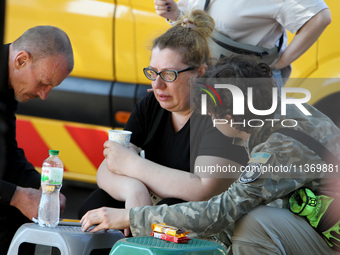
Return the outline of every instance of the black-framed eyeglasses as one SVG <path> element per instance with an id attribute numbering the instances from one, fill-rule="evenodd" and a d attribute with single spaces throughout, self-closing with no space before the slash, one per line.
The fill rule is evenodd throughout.
<path id="1" fill-rule="evenodd" d="M 177 78 L 179 73 L 180 73 L 187 71 L 192 70 L 196 67 L 192 66 L 190 66 L 188 67 L 178 71 L 174 70 L 164 70 L 160 72 L 158 72 L 153 69 L 148 67 L 143 69 L 143 71 L 145 75 L 148 79 L 153 81 L 156 80 L 157 76 L 159 75 L 164 81 L 169 82 L 174 82 Z"/>

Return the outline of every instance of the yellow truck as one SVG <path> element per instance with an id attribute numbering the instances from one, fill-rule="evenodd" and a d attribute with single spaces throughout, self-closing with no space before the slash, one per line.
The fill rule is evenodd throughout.
<path id="1" fill-rule="evenodd" d="M 32 100 L 18 107 L 17 138 L 19 146 L 23 148 L 28 159 L 40 170 L 43 161 L 48 155 L 48 149 L 58 149 L 65 166 L 65 179 L 95 183 L 96 170 L 103 159 L 103 144 L 107 139 L 109 129 L 123 127 L 137 101 L 147 93 L 150 83 L 143 75 L 143 67 L 148 66 L 152 39 L 165 31 L 169 26 L 164 20 L 155 14 L 153 0 L 10 0 L 6 0 L 5 42 L 11 42 L 29 28 L 38 25 L 53 25 L 61 28 L 68 34 L 73 45 L 75 58 L 75 67 L 69 78 L 51 92 L 47 101 Z M 311 103 L 323 110 L 336 121 L 340 121 L 340 115 L 336 109 L 340 109 L 340 30 L 340 5 L 335 1 L 326 0 L 332 12 L 333 21 L 315 45 L 298 60 L 294 63 L 292 77 L 287 86 L 308 88 L 312 95 Z"/>

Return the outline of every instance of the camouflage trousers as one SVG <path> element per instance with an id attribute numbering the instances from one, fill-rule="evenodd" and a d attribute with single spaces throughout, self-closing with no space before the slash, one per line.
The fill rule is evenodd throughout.
<path id="1" fill-rule="evenodd" d="M 336 254 L 327 244 L 324 240 L 309 224 L 303 217 L 295 215 L 287 209 L 283 209 L 266 206 L 259 206 L 236 222 L 236 223 L 232 240 L 232 253 L 230 252 L 227 254 L 240 255 L 247 255 L 251 254 L 255 255 L 272 254 L 308 254 L 329 255 Z"/>

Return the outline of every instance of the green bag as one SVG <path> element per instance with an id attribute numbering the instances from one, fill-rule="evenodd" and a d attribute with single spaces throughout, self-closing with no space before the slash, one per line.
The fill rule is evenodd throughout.
<path id="1" fill-rule="evenodd" d="M 289 200 L 289 209 L 294 213 L 300 216 L 306 217 L 311 226 L 320 234 L 324 237 L 329 246 L 333 248 L 340 249 L 340 212 L 336 212 L 336 208 L 333 198 L 323 195 L 315 195 L 310 189 L 306 188 L 302 188 L 295 191 L 291 196 Z"/>

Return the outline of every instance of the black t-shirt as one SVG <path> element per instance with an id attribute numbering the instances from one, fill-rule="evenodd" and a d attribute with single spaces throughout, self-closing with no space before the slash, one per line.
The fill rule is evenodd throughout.
<path id="1" fill-rule="evenodd" d="M 137 104 L 128 121 L 124 129 L 132 132 L 131 143 L 144 149 L 146 158 L 152 161 L 165 166 L 189 172 L 193 168 L 195 160 L 197 156 L 204 155 L 214 156 L 226 158 L 235 161 L 242 165 L 246 165 L 248 158 L 246 151 L 243 147 L 232 144 L 232 138 L 227 137 L 220 133 L 217 129 L 212 126 L 212 122 L 210 116 L 203 116 L 199 114 L 193 114 L 185 125 L 177 132 L 174 131 L 170 112 L 161 108 L 153 93 L 150 93 Z M 157 128 L 149 142 L 146 145 L 145 142 L 157 118 L 160 118 Z"/>

